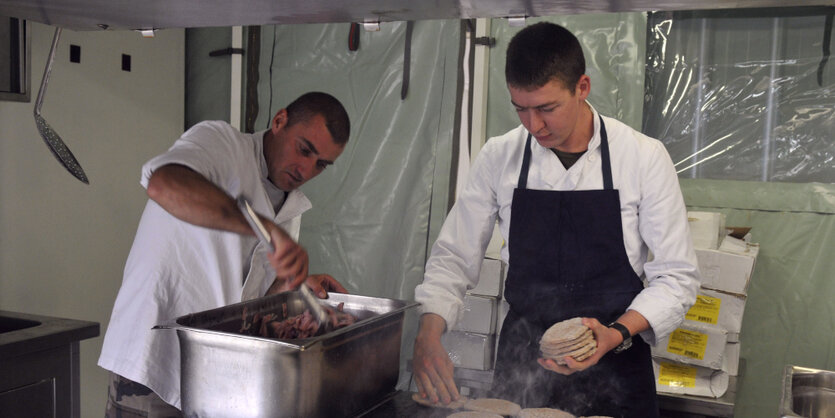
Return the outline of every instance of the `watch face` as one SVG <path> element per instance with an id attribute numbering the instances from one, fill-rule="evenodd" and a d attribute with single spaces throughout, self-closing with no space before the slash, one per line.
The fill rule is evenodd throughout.
<path id="1" fill-rule="evenodd" d="M 630 348 L 632 344 L 631 337 L 622 342 L 621 344 L 614 349 L 615 353 L 619 353 L 626 350 Z"/>

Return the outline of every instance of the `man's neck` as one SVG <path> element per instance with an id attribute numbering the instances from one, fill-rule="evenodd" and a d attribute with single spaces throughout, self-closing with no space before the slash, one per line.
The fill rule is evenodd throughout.
<path id="1" fill-rule="evenodd" d="M 580 111 L 577 123 L 573 132 L 563 146 L 557 147 L 555 149 L 562 152 L 569 153 L 580 153 L 586 151 L 594 133 L 594 124 L 593 113 L 589 104 L 586 101 Z"/>

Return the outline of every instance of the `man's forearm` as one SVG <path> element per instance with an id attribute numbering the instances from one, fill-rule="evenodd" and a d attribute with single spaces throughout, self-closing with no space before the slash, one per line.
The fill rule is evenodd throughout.
<path id="1" fill-rule="evenodd" d="M 626 327 L 630 331 L 630 335 L 636 335 L 649 329 L 650 325 L 646 318 L 638 312 L 633 310 L 627 310 L 623 315 L 616 320 L 616 322 L 620 323 Z"/>
<path id="2" fill-rule="evenodd" d="M 252 235 L 253 232 L 247 223 L 234 200 L 221 189 L 193 170 L 181 165 L 171 164 L 157 168 L 149 180 L 147 192 L 148 196 L 171 214 L 179 219 L 194 225 L 244 234 Z"/>

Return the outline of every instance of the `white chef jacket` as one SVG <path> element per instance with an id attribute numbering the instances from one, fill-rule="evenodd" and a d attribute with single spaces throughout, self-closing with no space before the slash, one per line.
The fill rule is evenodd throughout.
<path id="1" fill-rule="evenodd" d="M 102 367 L 150 388 L 168 403 L 181 409 L 180 388 L 180 353 L 176 332 L 172 330 L 152 330 L 153 326 L 171 321 L 180 316 L 223 306 L 264 295 L 276 275 L 266 257 L 267 248 L 254 237 L 197 226 L 179 220 L 150 199 L 142 215 L 131 251 L 126 262 L 122 284 L 115 303 L 98 364 Z M 141 183 L 146 189 L 151 175 L 156 168 L 173 163 L 185 165 L 203 175 L 231 196 L 245 196 L 258 213 L 272 218 L 294 238 L 298 238 L 301 214 L 312 206 L 300 190 L 289 192 L 277 215 L 268 195 L 283 196 L 267 178 L 268 172 L 263 150 L 263 131 L 253 134 L 241 133 L 226 122 L 209 121 L 199 123 L 187 131 L 167 152 L 152 159 L 143 166 Z"/>
<path id="2" fill-rule="evenodd" d="M 643 314 L 652 328 L 640 335 L 651 344 L 672 332 L 680 323 L 695 300 L 699 282 L 697 260 L 692 246 L 685 206 L 676 173 L 669 155 L 661 142 L 640 133 L 612 118 L 604 117 L 608 140 L 614 188 L 619 191 L 624 244 L 628 258 L 634 270 L 647 284 L 628 308 Z M 465 292 L 477 285 L 481 264 L 497 218 L 500 231 L 507 244 L 501 250 L 501 258 L 511 264 L 508 252 L 512 197 L 518 181 L 528 131 L 522 125 L 501 136 L 491 138 L 478 154 L 465 185 L 444 223 L 426 266 L 424 282 L 415 289 L 415 299 L 422 304 L 421 313 L 435 313 L 444 318 L 449 330 L 456 323 Z M 602 189 L 600 142 L 600 123 L 597 112 L 593 109 L 594 133 L 587 150 L 570 169 L 566 169 L 553 152 L 532 139 L 531 146 L 532 153 L 527 183 L 528 189 L 567 191 Z M 647 262 L 649 250 L 655 257 Z"/>

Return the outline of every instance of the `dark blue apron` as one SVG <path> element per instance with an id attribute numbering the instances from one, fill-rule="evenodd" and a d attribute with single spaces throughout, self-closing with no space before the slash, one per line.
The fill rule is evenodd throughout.
<path id="1" fill-rule="evenodd" d="M 543 369 L 535 360 L 540 357 L 539 339 L 546 329 L 557 322 L 577 316 L 597 318 L 602 324 L 609 324 L 621 315 L 644 286 L 630 265 L 624 246 L 618 191 L 613 188 L 607 133 L 600 118 L 603 190 L 564 191 L 529 190 L 526 186 L 531 156 L 531 135 L 527 136 L 522 167 L 512 201 L 509 244 L 510 263 L 504 293 L 511 308 L 502 326 L 491 396 L 512 400 L 525 407 L 552 407 L 565 410 L 577 415 L 606 415 L 614 417 L 658 417 L 658 410 L 649 346 L 638 336 L 634 336 L 632 348 L 618 354 L 609 352 L 595 365 L 584 371 L 565 376 Z"/>

